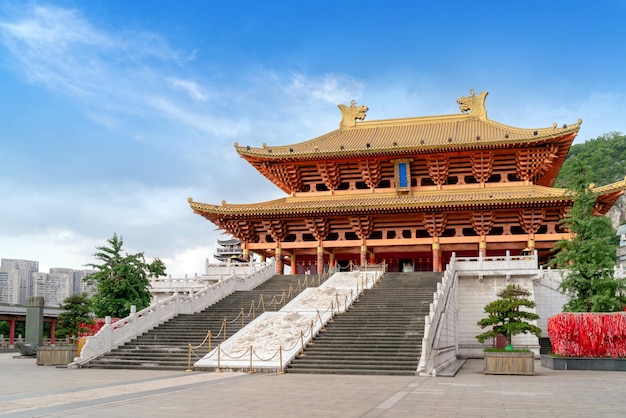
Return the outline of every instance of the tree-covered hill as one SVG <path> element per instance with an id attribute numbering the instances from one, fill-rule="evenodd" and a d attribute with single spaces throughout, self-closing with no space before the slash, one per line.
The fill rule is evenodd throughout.
<path id="1" fill-rule="evenodd" d="M 575 178 L 573 171 L 573 158 L 580 159 L 589 169 L 589 181 L 599 186 L 622 180 L 626 175 L 626 136 L 616 132 L 611 132 L 597 138 L 589 140 L 583 143 L 572 145 L 555 183 L 555 187 L 568 187 L 568 183 L 569 179 Z"/>

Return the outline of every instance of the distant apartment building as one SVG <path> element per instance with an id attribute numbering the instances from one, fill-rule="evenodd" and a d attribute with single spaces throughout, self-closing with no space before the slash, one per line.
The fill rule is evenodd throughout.
<path id="1" fill-rule="evenodd" d="M 84 278 L 90 275 L 95 273 L 95 270 L 74 270 L 74 286 L 73 293 L 75 294 L 86 293 L 91 296 L 95 293 L 95 286 L 86 284 Z"/>
<path id="2" fill-rule="evenodd" d="M 34 287 L 33 278 L 33 274 L 38 272 L 39 268 L 39 261 L 12 259 L 0 259 L 0 271 L 8 273 L 8 300 L 4 303 L 25 304 L 29 296 L 31 296 Z"/>
<path id="3" fill-rule="evenodd" d="M 28 298 L 32 296 L 44 296 L 45 306 L 52 307 L 57 307 L 70 295 L 85 292 L 91 296 L 94 292 L 94 288 L 84 283 L 83 278 L 90 274 L 94 274 L 94 270 L 75 270 L 68 268 L 51 268 L 48 273 L 38 271 L 39 263 L 35 261 L 10 259 L 0 259 L 0 303 L 11 304 L 25 304 Z"/>
<path id="4" fill-rule="evenodd" d="M 8 286 L 9 288 L 8 277 L 8 272 L 7 272 L 0 270 L 0 303 L 8 303 L 9 297 L 9 291 Z"/>

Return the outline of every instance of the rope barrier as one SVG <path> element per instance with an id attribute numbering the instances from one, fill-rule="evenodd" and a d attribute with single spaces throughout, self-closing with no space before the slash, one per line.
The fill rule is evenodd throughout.
<path id="1" fill-rule="evenodd" d="M 330 306 L 321 313 L 318 308 L 314 319 L 310 321 L 308 330 L 300 330 L 300 336 L 294 340 L 292 347 L 288 351 L 295 349 L 296 343 L 300 345 L 300 356 L 306 356 L 305 349 L 305 337 L 310 336 L 311 340 L 307 343 L 314 346 L 315 321 L 319 321 L 320 327 L 319 332 L 326 332 L 325 324 L 322 318 L 322 314 L 326 315 L 330 310 L 330 316 L 327 322 L 333 324 L 335 314 L 342 313 L 342 304 L 340 300 L 340 293 L 336 292 L 334 296 L 330 301 Z M 260 293 L 258 306 L 253 298 L 250 303 L 250 307 L 247 316 L 243 306 L 238 315 L 230 321 L 224 318 L 219 332 L 214 337 L 209 330 L 203 342 L 197 348 L 188 343 L 188 363 L 187 372 L 193 371 L 191 365 L 191 356 L 194 351 L 204 345 L 208 341 L 208 352 L 211 352 L 211 337 L 219 338 L 223 334 L 223 343 L 227 338 L 227 323 L 235 323 L 241 316 L 241 327 L 245 328 L 245 318 L 250 316 L 253 321 L 256 317 L 256 311 L 260 309 L 266 310 L 264 297 Z M 228 354 L 222 350 L 221 344 L 217 345 L 217 365 L 216 372 L 222 372 L 222 355 L 226 355 L 229 359 L 238 360 L 249 354 L 249 373 L 254 373 L 253 364 L 255 355 L 259 361 L 272 361 L 276 356 L 280 357 L 279 373 L 284 374 L 282 360 L 284 347 L 281 345 L 277 351 L 268 359 L 264 359 L 255 352 L 253 345 L 239 355 Z M 371 283 L 373 288 L 377 283 L 377 273 L 366 273 L 361 275 L 360 286 L 357 280 L 356 289 L 349 289 L 349 294 L 344 294 L 343 307 L 343 312 L 348 312 L 348 303 L 358 302 L 360 293 L 368 288 Z M 270 302 L 274 304 L 274 311 L 278 311 L 278 305 L 286 306 L 287 300 L 294 297 L 294 284 L 290 283 L 288 292 L 283 288 L 279 301 L 275 294 Z M 313 286 L 317 280 L 318 287 L 331 276 L 330 271 L 324 271 L 315 279 L 306 275 L 304 279 L 304 287 Z M 298 295 L 303 290 L 302 283 L 298 278 L 297 286 Z"/>
<path id="2" fill-rule="evenodd" d="M 319 310 L 317 310 L 317 317 L 321 324 L 321 327 L 320 332 L 326 332 L 325 326 L 323 321 L 322 320 Z"/>

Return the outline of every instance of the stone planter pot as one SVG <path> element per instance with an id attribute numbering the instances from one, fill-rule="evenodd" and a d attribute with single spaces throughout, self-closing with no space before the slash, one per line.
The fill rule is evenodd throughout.
<path id="1" fill-rule="evenodd" d="M 484 352 L 484 374 L 526 375 L 534 375 L 534 353 L 530 352 Z"/>
<path id="2" fill-rule="evenodd" d="M 45 366 L 52 365 L 67 365 L 73 361 L 78 354 L 77 347 L 75 344 L 70 346 L 41 346 L 37 348 L 37 357 L 36 364 Z"/>

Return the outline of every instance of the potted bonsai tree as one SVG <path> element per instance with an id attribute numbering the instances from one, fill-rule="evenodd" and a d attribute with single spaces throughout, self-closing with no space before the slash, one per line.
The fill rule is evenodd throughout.
<path id="1" fill-rule="evenodd" d="M 512 347 L 512 336 L 525 333 L 535 334 L 538 338 L 541 334 L 541 329 L 528 321 L 538 320 L 539 316 L 529 310 L 535 307 L 535 302 L 529 299 L 530 292 L 517 284 L 509 284 L 496 295 L 500 298 L 484 306 L 484 311 L 489 315 L 476 323 L 483 329 L 489 327 L 491 328 L 475 337 L 482 343 L 489 339 L 502 335 L 506 338 L 507 345 L 504 351 L 485 351 L 485 374 L 534 374 L 534 354 L 528 350 L 515 351 Z"/>

